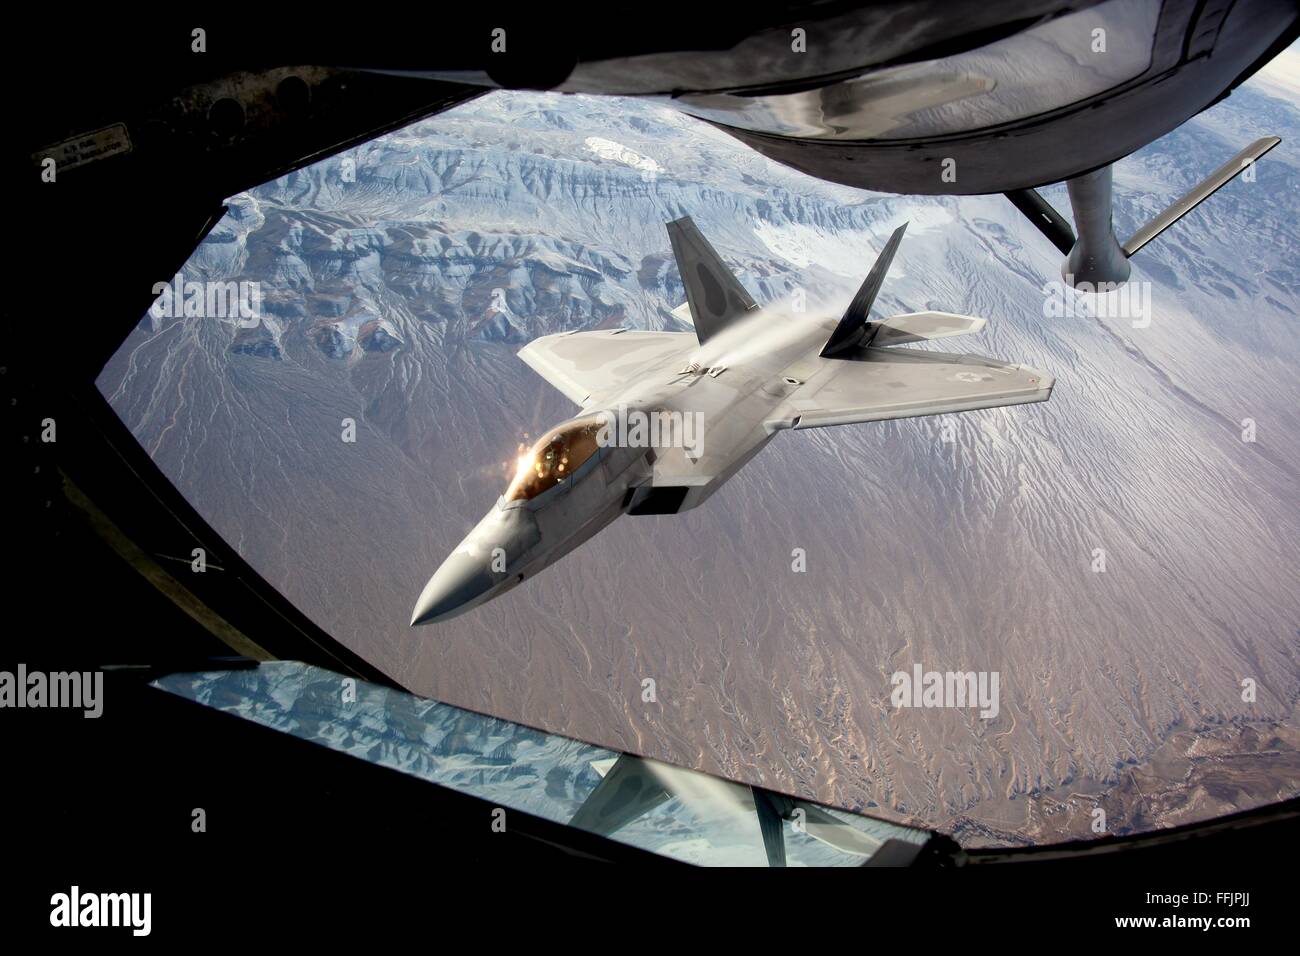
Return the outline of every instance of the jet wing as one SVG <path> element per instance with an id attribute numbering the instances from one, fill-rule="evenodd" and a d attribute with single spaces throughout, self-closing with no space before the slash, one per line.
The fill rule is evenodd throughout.
<path id="1" fill-rule="evenodd" d="M 788 396 L 780 412 L 788 417 L 776 425 L 806 428 L 936 414 L 1043 401 L 1049 398 L 1055 379 L 1041 371 L 976 355 L 875 347 L 858 350 L 851 359 L 821 359 L 815 372 Z"/>
<path id="2" fill-rule="evenodd" d="M 661 366 L 681 366 L 687 354 L 699 347 L 694 334 L 614 329 L 549 335 L 534 340 L 518 352 L 520 358 L 566 396 L 580 406 Z"/>

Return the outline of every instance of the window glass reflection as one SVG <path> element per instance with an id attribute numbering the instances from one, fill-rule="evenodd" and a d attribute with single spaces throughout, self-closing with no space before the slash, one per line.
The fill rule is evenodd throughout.
<path id="1" fill-rule="evenodd" d="M 597 417 L 564 423 L 542 436 L 529 452 L 520 458 L 518 470 L 505 494 L 506 500 L 529 500 L 541 494 L 572 474 L 599 450 L 597 436 L 603 424 Z"/>

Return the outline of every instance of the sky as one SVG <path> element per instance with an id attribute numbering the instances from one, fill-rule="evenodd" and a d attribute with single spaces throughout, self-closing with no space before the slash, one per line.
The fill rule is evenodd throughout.
<path id="1" fill-rule="evenodd" d="M 1260 70 L 1253 79 L 1258 84 L 1266 88 L 1268 92 L 1294 99 L 1300 99 L 1300 41 L 1296 41 Z"/>

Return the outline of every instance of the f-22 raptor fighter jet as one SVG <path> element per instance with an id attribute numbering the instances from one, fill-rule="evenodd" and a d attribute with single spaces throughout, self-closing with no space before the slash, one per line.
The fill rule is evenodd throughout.
<path id="1" fill-rule="evenodd" d="M 415 605 L 411 626 L 448 619 L 491 600 L 541 571 L 622 515 L 671 514 L 700 505 L 781 431 L 947 413 L 1048 400 L 1054 380 L 1044 372 L 979 356 L 900 348 L 904 344 L 979 331 L 985 319 L 941 312 L 919 312 L 872 321 L 869 314 L 907 225 L 896 229 L 842 318 L 759 307 L 687 216 L 667 225 L 695 333 L 613 330 L 560 333 L 534 339 L 518 355 L 582 409 L 577 416 L 550 429 L 519 461 L 516 475 L 498 501 L 431 577 Z"/>

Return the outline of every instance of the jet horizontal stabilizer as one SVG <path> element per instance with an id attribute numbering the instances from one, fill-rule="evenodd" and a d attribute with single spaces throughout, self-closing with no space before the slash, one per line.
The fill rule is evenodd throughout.
<path id="1" fill-rule="evenodd" d="M 935 311 L 928 311 L 888 317 L 879 323 L 870 340 L 873 347 L 880 347 L 925 341 L 978 332 L 984 328 L 986 320 L 978 317 Z"/>
<path id="2" fill-rule="evenodd" d="M 699 344 L 703 343 L 743 315 L 757 308 L 756 303 L 708 242 L 690 217 L 686 216 L 666 224 L 673 252 L 686 293 L 689 310 Z"/>
<path id="3" fill-rule="evenodd" d="M 906 221 L 894 231 L 836 328 L 821 350 L 820 355 L 828 358 L 853 348 L 868 345 L 876 327 L 868 327 L 869 313 L 882 285 L 907 226 Z"/>

